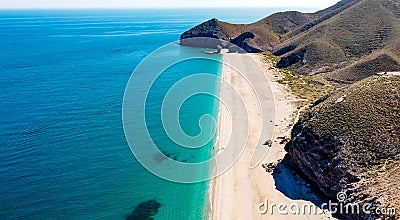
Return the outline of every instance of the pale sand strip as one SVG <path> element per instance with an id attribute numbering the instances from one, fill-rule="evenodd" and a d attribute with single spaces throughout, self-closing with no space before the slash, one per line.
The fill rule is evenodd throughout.
<path id="1" fill-rule="evenodd" d="M 235 106 L 238 102 L 233 89 L 229 88 L 229 84 L 236 88 L 245 102 L 248 113 L 249 121 L 249 140 L 245 150 L 239 160 L 228 170 L 220 176 L 212 180 L 211 185 L 211 219 L 226 220 L 230 220 L 237 219 L 241 220 L 260 219 L 332 219 L 332 217 L 321 215 L 281 215 L 275 210 L 274 214 L 261 215 L 257 210 L 258 204 L 268 198 L 269 203 L 285 203 L 289 205 L 294 202 L 300 205 L 308 202 L 301 200 L 292 200 L 276 189 L 275 181 L 271 174 L 266 172 L 260 165 L 253 169 L 249 169 L 249 163 L 254 151 L 254 145 L 259 141 L 254 138 L 260 135 L 260 126 L 266 126 L 271 127 L 267 123 L 262 121 L 262 117 L 258 115 L 261 111 L 254 103 L 254 98 L 250 88 L 245 86 L 246 82 L 238 73 L 228 66 L 224 64 L 222 76 L 227 83 L 222 83 L 221 88 L 221 96 L 222 100 Z M 275 99 L 275 131 L 272 138 L 273 144 L 263 162 L 275 162 L 279 159 L 281 159 L 285 156 L 284 146 L 274 141 L 280 136 L 289 136 L 290 128 L 293 118 L 297 115 L 295 102 L 299 100 L 290 93 L 287 87 L 283 86 L 276 82 L 278 78 L 278 71 L 273 68 L 271 63 L 262 61 L 261 55 L 254 54 L 251 55 L 261 68 L 269 82 Z M 237 132 L 247 132 L 241 131 L 240 127 L 247 127 L 243 123 L 248 123 L 243 118 L 243 112 L 234 108 L 226 109 L 221 103 L 219 115 L 219 134 L 216 153 L 223 151 L 227 146 L 236 145 Z M 299 185 L 289 173 L 284 172 L 280 176 L 284 181 L 284 187 L 289 190 L 294 197 L 303 198 L 306 193 L 303 186 Z M 224 61 L 233 61 L 248 73 L 253 73 L 259 69 L 245 61 L 239 56 L 248 56 L 237 54 L 223 54 Z M 223 165 L 223 161 L 217 161 L 215 169 L 217 171 Z M 232 120 L 236 121 L 232 130 Z M 267 99 L 268 97 L 262 95 L 261 99 Z M 239 147 L 234 146 L 233 149 L 239 149 Z M 257 85 L 252 85 L 257 89 Z"/>

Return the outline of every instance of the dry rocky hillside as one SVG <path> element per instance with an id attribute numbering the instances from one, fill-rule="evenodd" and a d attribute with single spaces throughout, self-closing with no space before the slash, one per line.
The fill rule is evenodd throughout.
<path id="1" fill-rule="evenodd" d="M 347 202 L 373 203 L 373 207 L 400 209 L 400 85 L 400 75 L 384 75 L 382 76 L 373 76 L 351 85 L 332 94 L 323 101 L 310 109 L 298 123 L 293 128 L 290 142 L 286 145 L 286 149 L 289 153 L 294 163 L 329 197 L 335 199 L 339 192 L 345 192 L 349 197 Z M 367 217 L 378 217 L 373 215 L 349 215 L 349 219 L 367 219 Z"/>
<path id="2" fill-rule="evenodd" d="M 273 14 L 261 20 L 251 24 L 230 24 L 216 19 L 212 19 L 189 30 L 181 35 L 181 40 L 196 37 L 209 37 L 221 39 L 234 43 L 249 52 L 270 51 L 281 58 L 276 67 L 288 68 L 304 74 L 326 73 L 328 79 L 344 82 L 355 82 L 378 72 L 387 71 L 396 71 L 400 69 L 400 0 L 343 0 L 331 7 L 314 13 L 303 13 L 292 11 Z M 382 65 L 374 65 L 377 61 Z"/>

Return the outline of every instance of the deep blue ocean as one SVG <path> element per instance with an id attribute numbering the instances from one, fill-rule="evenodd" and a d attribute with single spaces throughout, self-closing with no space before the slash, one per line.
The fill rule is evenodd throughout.
<path id="1" fill-rule="evenodd" d="M 243 23 L 253 22 L 279 9 L 197 9 L 165 10 L 53 10 L 0 11 L 0 219 L 124 219 L 133 212 L 138 205 L 149 200 L 161 204 L 154 219 L 206 219 L 208 207 L 208 182 L 193 184 L 182 184 L 166 181 L 152 174 L 140 165 L 133 155 L 126 141 L 122 124 L 122 106 L 125 88 L 133 71 L 143 58 L 162 45 L 178 40 L 181 33 L 199 23 L 215 17 L 228 22 Z M 158 141 L 167 146 L 174 145 L 162 137 L 158 112 L 161 94 L 171 85 L 182 77 L 192 74 L 191 69 L 183 64 L 170 71 L 178 73 L 160 79 L 148 101 L 150 107 L 147 117 L 151 131 Z M 215 98 L 209 97 L 197 97 L 182 107 L 182 128 L 195 135 L 198 131 L 197 120 L 203 114 L 218 115 Z M 166 147 L 167 153 L 176 160 L 202 160 L 208 157 L 213 143 L 211 141 L 201 152 L 185 153 Z M 205 64 L 200 61 L 196 65 L 218 76 L 221 67 L 219 63 Z M 213 81 L 210 86 L 217 87 Z"/>

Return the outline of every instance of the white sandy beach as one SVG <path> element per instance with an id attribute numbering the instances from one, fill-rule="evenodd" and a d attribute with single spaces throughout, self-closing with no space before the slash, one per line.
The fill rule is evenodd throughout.
<path id="1" fill-rule="evenodd" d="M 253 170 L 248 167 L 256 147 L 264 142 L 266 138 L 271 138 L 273 143 L 267 155 L 263 158 L 262 163 L 275 162 L 284 157 L 285 153 L 283 144 L 279 144 L 277 137 L 290 136 L 291 124 L 298 113 L 296 103 L 298 99 L 289 92 L 288 88 L 276 82 L 279 72 L 273 68 L 271 63 L 262 61 L 262 55 L 256 54 L 249 55 L 237 54 L 223 54 L 224 62 L 232 62 L 236 64 L 244 75 L 249 74 L 256 75 L 261 69 L 242 56 L 252 56 L 261 68 L 262 72 L 268 80 L 275 100 L 275 123 L 271 126 L 270 121 L 266 121 L 260 114 L 262 109 L 257 105 L 253 90 L 260 91 L 265 90 L 263 83 L 254 83 L 252 88 L 248 86 L 245 79 L 236 71 L 224 64 L 222 76 L 225 81 L 221 86 L 221 100 L 233 106 L 240 105 L 240 101 L 235 93 L 237 91 L 245 104 L 248 115 L 244 115 L 243 109 L 234 107 L 226 108 L 221 103 L 219 115 L 219 135 L 216 153 L 220 153 L 227 149 L 234 149 L 226 154 L 223 160 L 230 160 L 237 151 L 243 148 L 239 147 L 241 133 L 248 133 L 248 138 L 245 150 L 231 168 L 218 177 L 213 179 L 211 183 L 211 201 L 212 199 L 210 218 L 217 220 L 227 220 L 238 219 L 242 220 L 257 219 L 330 219 L 329 215 L 282 215 L 276 209 L 272 215 L 268 213 L 263 215 L 258 212 L 258 205 L 268 199 L 268 203 L 284 203 L 288 205 L 295 203 L 301 205 L 305 203 L 311 203 L 301 199 L 310 197 L 306 186 L 299 183 L 291 173 L 285 170 L 275 178 L 258 164 Z M 270 94 L 259 96 L 261 105 L 270 103 Z M 226 161 L 217 160 L 214 172 L 219 172 L 225 165 Z M 276 180 L 279 180 L 280 189 L 285 189 L 286 194 L 276 188 Z M 266 128 L 261 134 L 262 127 Z M 267 136 L 273 134 L 272 138 Z M 268 110 L 273 112 L 273 108 Z"/>

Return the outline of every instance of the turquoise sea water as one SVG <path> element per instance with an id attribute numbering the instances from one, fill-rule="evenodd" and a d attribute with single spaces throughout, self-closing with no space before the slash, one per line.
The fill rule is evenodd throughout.
<path id="1" fill-rule="evenodd" d="M 269 10 L 257 9 L 235 9 L 222 11 L 218 9 L 184 10 L 56 10 L 0 11 L 0 219 L 125 219 L 141 203 L 154 199 L 162 205 L 154 219 L 205 219 L 207 210 L 207 182 L 192 184 L 178 184 L 161 179 L 144 169 L 134 157 L 125 139 L 121 116 L 125 87 L 132 72 L 142 59 L 158 47 L 177 40 L 183 31 L 201 22 L 216 16 L 226 21 L 244 23 L 253 22 L 278 9 Z M 149 95 L 146 117 L 152 135 L 170 157 L 180 161 L 201 161 L 210 156 L 212 141 L 198 151 L 184 151 L 168 140 L 162 130 L 158 114 L 162 96 L 168 87 L 181 78 L 194 73 L 194 69 L 219 75 L 220 63 L 198 60 L 187 64 L 183 63 L 168 70 L 156 83 Z M 181 125 L 188 134 L 199 133 L 198 118 L 204 114 L 217 115 L 216 100 L 209 96 L 196 96 L 185 103 L 180 112 Z M 201 53 L 199 49 L 181 48 L 179 50 Z M 215 81 L 209 85 L 215 87 Z"/>

